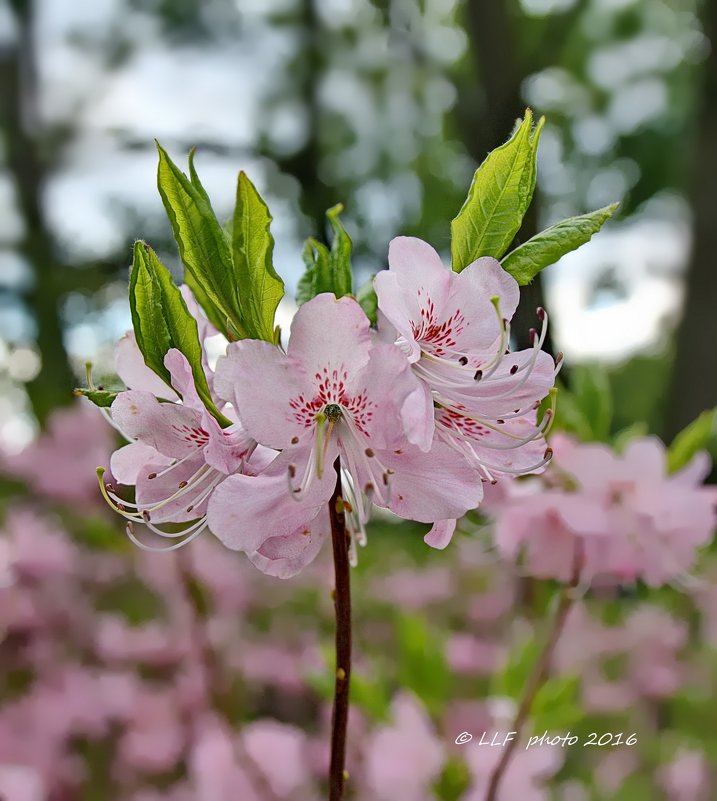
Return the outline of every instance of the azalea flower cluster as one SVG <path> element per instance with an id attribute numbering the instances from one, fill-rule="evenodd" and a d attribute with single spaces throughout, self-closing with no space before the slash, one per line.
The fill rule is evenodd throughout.
<path id="1" fill-rule="evenodd" d="M 119 484 L 135 485 L 135 501 L 127 501 L 112 484 L 103 487 L 107 500 L 128 519 L 130 536 L 142 545 L 134 525 L 143 523 L 157 536 L 176 540 L 169 548 L 183 546 L 208 527 L 227 547 L 245 552 L 258 569 L 281 578 L 294 575 L 314 559 L 330 529 L 328 505 L 337 485 L 337 465 L 354 563 L 357 544 L 366 543 L 365 527 L 372 504 L 405 518 L 433 525 L 425 541 L 443 549 L 452 537 L 456 520 L 481 503 L 484 482 L 541 470 L 551 457 L 544 438 L 553 413 L 549 409 L 538 422 L 538 406 L 552 389 L 558 364 L 541 349 L 548 321 L 542 309 L 537 312 L 543 329 L 532 333 L 533 347 L 510 353 L 510 322 L 519 300 L 518 284 L 493 258 L 481 257 L 458 274 L 445 267 L 435 250 L 419 239 L 400 237 L 389 245 L 389 268 L 374 279 L 379 311 L 378 330 L 374 330 L 357 300 L 322 293 L 303 305 L 294 318 L 287 350 L 266 341 L 244 339 L 230 343 L 213 372 L 204 358 L 207 383 L 218 410 L 233 423 L 223 429 L 199 397 L 190 365 L 180 350 L 170 349 L 164 359 L 171 387 L 146 367 L 131 333 L 117 347 L 116 370 L 129 389 L 119 394 L 111 407 L 111 421 L 131 443 L 113 454 L 111 470 Z M 185 299 L 199 321 L 201 341 L 214 332 L 185 288 Z"/>
<path id="2" fill-rule="evenodd" d="M 629 583 L 640 579 L 652 586 L 687 581 L 699 549 L 710 542 L 717 524 L 715 488 L 702 484 L 712 465 L 707 453 L 699 452 L 687 466 L 673 474 L 668 474 L 666 448 L 657 437 L 639 437 L 629 442 L 621 455 L 604 443 L 582 443 L 562 434 L 551 437 L 551 446 L 555 455 L 549 469 L 540 477 L 497 489 L 487 506 L 495 521 L 495 544 L 502 555 L 509 560 L 519 560 L 529 575 L 569 581 L 578 554 L 582 579 L 588 583 L 612 582 Z"/>

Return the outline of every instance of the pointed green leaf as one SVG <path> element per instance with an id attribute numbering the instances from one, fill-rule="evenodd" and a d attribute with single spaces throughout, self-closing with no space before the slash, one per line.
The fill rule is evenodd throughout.
<path id="1" fill-rule="evenodd" d="M 372 275 L 359 289 L 357 293 L 356 298 L 368 318 L 373 325 L 377 324 L 378 301 L 376 293 L 374 289 L 373 282 L 376 275 Z"/>
<path id="2" fill-rule="evenodd" d="M 163 360 L 168 350 L 175 347 L 184 354 L 191 367 L 198 395 L 210 413 L 225 427 L 232 423 L 218 411 L 211 397 L 202 363 L 202 352 L 199 340 L 197 322 L 190 313 L 178 287 L 174 283 L 169 272 L 161 263 L 154 252 L 139 240 L 134 247 L 134 259 L 130 279 L 130 309 L 137 343 L 147 365 L 170 386 L 171 378 Z"/>
<path id="3" fill-rule="evenodd" d="M 327 217 L 333 232 L 333 239 L 330 254 L 330 260 L 333 285 L 332 292 L 339 298 L 352 293 L 352 270 L 351 265 L 352 243 L 339 218 L 344 208 L 342 204 L 337 204 L 326 212 Z"/>
<path id="4" fill-rule="evenodd" d="M 667 460 L 668 464 L 668 472 L 673 473 L 678 471 L 687 465 L 699 451 L 706 449 L 710 443 L 717 435 L 717 410 L 713 409 L 702 413 L 692 422 L 676 435 L 668 450 Z"/>
<path id="5" fill-rule="evenodd" d="M 237 278 L 239 311 L 242 324 L 248 336 L 274 342 L 275 327 L 274 322 L 276 309 L 284 294 L 284 283 L 274 269 L 272 262 L 274 241 L 270 231 L 271 216 L 265 203 L 245 173 L 241 172 L 238 179 L 236 202 L 232 225 L 232 241 L 233 259 Z"/>
<path id="6" fill-rule="evenodd" d="M 533 194 L 536 178 L 536 152 L 544 120 L 540 121 L 534 132 L 532 114 L 528 108 L 524 119 L 507 142 L 491 152 L 476 171 L 465 203 L 451 224 L 451 246 L 453 271 L 459 272 L 480 256 L 499 258 L 503 255 L 518 231 Z"/>
<path id="7" fill-rule="evenodd" d="M 352 293 L 352 274 L 351 263 L 352 243 L 339 218 L 343 206 L 338 204 L 327 211 L 327 217 L 333 232 L 333 241 L 330 249 L 313 238 L 309 238 L 305 244 L 303 255 L 306 270 L 297 287 L 297 303 L 301 304 L 324 292 L 333 292 L 338 298 Z"/>
<path id="8" fill-rule="evenodd" d="M 226 236 L 214 213 L 193 167 L 193 157 L 190 166 L 191 180 L 176 166 L 162 147 L 157 143 L 159 155 L 158 178 L 158 188 L 173 229 L 174 234 L 187 275 L 186 281 L 214 324 L 231 339 L 235 338 L 234 333 L 244 335 L 238 308 L 236 279 L 233 267 L 231 252 Z"/>
<path id="9" fill-rule="evenodd" d="M 106 408 L 111 406 L 114 400 L 118 396 L 118 391 L 106 390 L 102 390 L 94 388 L 78 388 L 74 390 L 74 394 L 78 396 L 84 396 L 97 406 L 101 408 Z"/>
<path id="10" fill-rule="evenodd" d="M 577 365 L 573 367 L 570 374 L 571 382 L 569 390 L 561 388 L 557 407 L 556 426 L 561 429 L 577 435 L 582 441 L 608 441 L 613 419 L 613 402 L 611 388 L 608 376 L 604 368 L 594 365 Z"/>
<path id="11" fill-rule="evenodd" d="M 519 284 L 523 285 L 531 282 L 537 273 L 546 267 L 556 262 L 563 256 L 589 241 L 592 237 L 614 213 L 620 204 L 615 203 L 601 209 L 582 215 L 569 218 L 558 223 L 541 232 L 508 254 L 502 261 L 503 268 L 513 276 Z"/>

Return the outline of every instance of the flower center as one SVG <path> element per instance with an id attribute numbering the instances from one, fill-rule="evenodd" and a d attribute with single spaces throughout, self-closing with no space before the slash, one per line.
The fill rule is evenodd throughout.
<path id="1" fill-rule="evenodd" d="M 329 421 L 335 423 L 341 419 L 342 415 L 342 411 L 341 406 L 335 403 L 330 403 L 325 406 L 324 412 Z"/>

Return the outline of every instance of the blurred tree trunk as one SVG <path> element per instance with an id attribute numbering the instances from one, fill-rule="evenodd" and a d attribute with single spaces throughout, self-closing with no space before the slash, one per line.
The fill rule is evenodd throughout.
<path id="1" fill-rule="evenodd" d="M 516 46 L 514 31 L 516 23 L 511 17 L 505 0 L 466 0 L 465 23 L 478 80 L 472 83 L 460 105 L 463 111 L 462 126 L 464 143 L 476 163 L 481 163 L 489 152 L 504 142 L 512 132 L 516 119 L 525 112 L 521 91 L 523 81 L 533 70 L 524 67 Z M 536 308 L 545 305 L 541 277 L 539 274 L 532 283 L 521 290 L 521 302 L 513 319 L 512 333 L 519 347 L 529 347 L 529 329 L 537 327 Z M 537 193 L 526 214 L 516 242 L 524 242 L 537 232 L 538 218 L 538 198 Z M 545 349 L 551 350 L 552 344 L 548 338 Z"/>
<path id="2" fill-rule="evenodd" d="M 308 217 L 312 227 L 312 233 L 323 240 L 326 229 L 325 211 L 338 201 L 332 197 L 331 189 L 319 178 L 321 150 L 320 133 L 321 111 L 318 93 L 323 66 L 321 25 L 317 12 L 316 0 L 298 0 L 298 28 L 301 45 L 299 49 L 302 54 L 295 67 L 297 72 L 297 93 L 305 107 L 308 129 L 306 139 L 302 147 L 290 156 L 284 157 L 275 155 L 271 156 L 282 171 L 294 177 L 301 185 L 300 203 L 302 210 Z"/>
<path id="3" fill-rule="evenodd" d="M 37 343 L 41 359 L 41 368 L 37 377 L 26 386 L 36 416 L 43 424 L 53 407 L 71 401 L 74 378 L 63 342 L 63 333 L 59 310 L 60 292 L 58 286 L 54 246 L 42 207 L 45 175 L 39 152 L 33 21 L 33 0 L 16 0 L 12 4 L 15 11 L 18 35 L 15 42 L 7 45 L 0 53 L 0 114 L 6 148 L 7 165 L 14 179 L 18 202 L 24 223 L 24 229 L 18 249 L 33 273 L 33 287 L 27 295 L 27 301 L 33 311 L 37 332 Z"/>
<path id="4" fill-rule="evenodd" d="M 717 359 L 715 348 L 717 341 L 717 208 L 714 195 L 717 184 L 717 4 L 712 0 L 704 0 L 702 18 L 703 28 L 713 47 L 704 66 L 703 82 L 694 151 L 695 155 L 691 191 L 691 203 L 693 215 L 693 244 L 686 280 L 686 292 L 681 324 L 678 330 L 669 401 L 664 433 L 668 440 L 701 412 L 717 404 Z"/>

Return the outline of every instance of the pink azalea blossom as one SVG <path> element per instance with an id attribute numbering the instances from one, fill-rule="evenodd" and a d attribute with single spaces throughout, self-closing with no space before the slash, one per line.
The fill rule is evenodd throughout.
<path id="1" fill-rule="evenodd" d="M 391 724 L 379 727 L 371 733 L 365 747 L 365 781 L 369 792 L 368 796 L 376 801 L 392 801 L 397 798 L 403 801 L 428 801 L 434 797 L 430 784 L 439 777 L 445 758 L 445 749 L 437 736 L 427 715 L 415 698 L 408 694 L 401 694 L 394 699 L 391 706 Z"/>
<path id="2" fill-rule="evenodd" d="M 131 443 L 112 454 L 111 471 L 119 483 L 136 486 L 135 502 L 128 502 L 119 496 L 111 484 L 105 490 L 107 500 L 129 521 L 128 533 L 135 543 L 148 550 L 171 550 L 192 541 L 207 528 L 207 512 L 210 498 L 228 476 L 239 473 L 256 478 L 252 485 L 258 496 L 262 486 L 271 485 L 278 466 L 272 465 L 276 452 L 258 445 L 238 420 L 223 430 L 198 396 L 190 366 L 181 351 L 172 348 L 164 357 L 173 385 L 168 386 L 146 366 L 133 335 L 129 333 L 119 344 L 116 353 L 116 370 L 129 389 L 118 396 L 112 406 L 111 421 Z M 314 558 L 328 530 L 328 513 L 310 506 L 297 516 L 297 507 L 283 491 L 296 523 L 291 531 L 272 529 L 248 556 L 259 569 L 274 576 L 287 577 L 294 575 Z M 167 547 L 146 545 L 136 538 L 133 526 L 139 522 L 161 537 L 177 539 L 176 543 Z M 191 295 L 184 295 L 189 307 L 197 316 L 201 340 L 214 331 L 200 314 Z M 213 397 L 225 416 L 236 419 L 236 408 L 226 407 L 219 398 Z M 213 389 L 214 377 L 203 350 L 203 363 L 208 385 Z M 167 523 L 184 524 L 179 533 L 170 533 L 158 525 Z M 234 547 L 232 538 L 223 538 L 228 547 Z M 279 472 L 284 480 L 285 467 L 279 465 Z"/>
<path id="3" fill-rule="evenodd" d="M 227 544 L 253 554 L 271 548 L 271 540 L 293 536 L 299 522 L 306 519 L 307 509 L 322 510 L 333 493 L 336 478 L 330 466 L 340 457 L 352 542 L 363 542 L 368 500 L 406 518 L 429 522 L 460 516 L 479 503 L 483 490 L 467 460 L 444 443 L 433 439 L 433 419 L 430 398 L 398 347 L 373 341 L 368 320 L 356 300 L 322 294 L 302 306 L 293 321 L 287 353 L 266 342 L 244 340 L 230 344 L 227 356 L 218 362 L 215 383 L 219 395 L 236 407 L 249 434 L 261 444 L 282 452 L 259 477 L 233 475 L 219 487 L 209 503 L 210 528 Z"/>
<path id="4" fill-rule="evenodd" d="M 12 473 L 27 481 L 36 492 L 49 498 L 71 504 L 86 503 L 96 499 L 96 482 L 92 473 L 98 465 L 106 465 L 112 446 L 112 430 L 89 401 L 82 399 L 68 407 L 56 410 L 52 414 L 45 432 L 18 454 L 4 457 L 0 466 L 0 470 Z"/>
<path id="5" fill-rule="evenodd" d="M 564 436 L 556 436 L 552 442 L 555 458 L 550 470 L 543 478 L 510 488 L 505 503 L 497 503 L 495 535 L 497 546 L 506 557 L 516 560 L 522 553 L 527 571 L 536 576 L 566 579 L 571 575 L 576 552 L 580 553 L 585 580 L 606 576 L 618 581 L 643 580 L 654 587 L 684 577 L 690 570 L 698 549 L 711 539 L 716 522 L 713 490 L 700 486 L 709 464 L 703 454 L 674 476 L 667 474 L 664 444 L 653 437 L 632 440 L 621 456 L 602 444 L 580 444 Z"/>
<path id="6" fill-rule="evenodd" d="M 375 279 L 383 334 L 400 346 L 418 376 L 429 389 L 434 403 L 437 438 L 466 457 L 471 462 L 482 479 L 493 482 L 500 475 L 519 475 L 540 470 L 550 457 L 543 435 L 553 412 L 549 411 L 538 426 L 535 409 L 553 386 L 556 368 L 552 359 L 541 350 L 547 322 L 544 310 L 539 310 L 544 332 L 533 335 L 533 349 L 509 353 L 509 321 L 518 305 L 519 286 L 494 258 L 482 257 L 457 274 L 445 266 L 434 249 L 417 238 L 398 237 L 389 246 L 389 270 L 380 272 Z M 446 548 L 456 524 L 448 519 L 433 529 L 426 541 L 435 548 Z"/>
<path id="7" fill-rule="evenodd" d="M 482 257 L 457 274 L 445 266 L 434 249 L 417 238 L 398 237 L 389 245 L 389 270 L 380 272 L 374 280 L 383 324 L 395 331 L 395 342 L 407 356 L 417 374 L 430 389 L 436 408 L 436 426 L 441 437 L 472 459 L 484 478 L 492 481 L 494 474 L 524 474 L 544 465 L 545 444 L 541 428 L 534 423 L 537 403 L 548 394 L 554 383 L 555 363 L 542 349 L 547 319 L 543 310 L 538 313 L 543 322 L 543 335 L 535 335 L 533 349 L 509 353 L 509 322 L 519 302 L 519 286 L 494 258 Z"/>
<path id="8" fill-rule="evenodd" d="M 245 469 L 256 446 L 238 422 L 224 430 L 205 407 L 197 393 L 190 365 L 180 350 L 172 349 L 165 355 L 165 364 L 172 378 L 172 388 L 182 396 L 183 403 L 161 402 L 152 390 L 131 389 L 119 394 L 112 405 L 112 421 L 131 443 L 115 453 L 111 461 L 112 472 L 119 483 L 136 485 L 135 503 L 119 497 L 111 486 L 105 489 L 108 500 L 131 523 L 143 523 L 159 536 L 181 538 L 174 548 L 194 538 L 206 528 L 206 511 L 209 498 L 216 487 L 231 473 Z M 187 523 L 179 534 L 171 534 L 159 528 L 157 523 Z M 128 532 L 133 536 L 131 525 Z"/>

